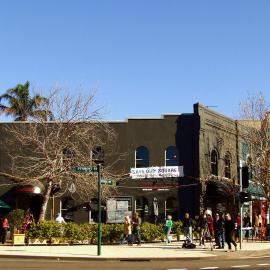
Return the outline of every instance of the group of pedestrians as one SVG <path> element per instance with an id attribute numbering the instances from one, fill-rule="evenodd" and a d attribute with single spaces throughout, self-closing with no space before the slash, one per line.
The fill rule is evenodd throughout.
<path id="1" fill-rule="evenodd" d="M 235 239 L 235 223 L 232 219 L 229 213 L 224 214 L 216 213 L 214 219 L 211 212 L 212 211 L 207 210 L 200 215 L 197 225 L 197 229 L 199 233 L 199 237 L 200 245 L 204 247 L 206 240 L 210 240 L 214 239 L 215 243 L 215 247 L 218 249 L 224 249 L 224 243 L 226 242 L 228 246 L 228 251 L 231 251 L 233 245 L 237 251 L 237 245 Z M 136 211 L 134 212 L 131 218 L 127 215 L 124 218 L 124 235 L 121 240 L 121 244 L 127 243 L 132 246 L 135 241 L 139 245 L 141 245 L 141 237 L 140 233 L 141 223 L 141 219 Z M 185 213 L 183 221 L 183 228 L 184 234 L 186 238 L 186 242 L 191 243 L 193 242 L 193 221 L 189 214 L 190 213 Z M 166 244 L 171 242 L 170 234 L 173 226 L 172 216 L 168 215 L 165 222 L 165 226 Z"/>
<path id="2" fill-rule="evenodd" d="M 135 211 L 132 215 L 132 218 L 130 218 L 127 214 L 124 218 L 124 234 L 122 239 L 121 240 L 121 244 L 123 244 L 127 241 L 128 245 L 133 245 L 134 242 L 137 242 L 137 245 L 141 245 L 141 237 L 140 233 L 141 225 L 141 218 L 140 218 L 138 213 L 136 212 Z"/>
<path id="3" fill-rule="evenodd" d="M 216 249 L 224 249 L 227 242 L 228 247 L 228 251 L 232 251 L 232 245 L 236 251 L 237 249 L 237 243 L 240 238 L 240 225 L 241 221 L 239 213 L 233 220 L 230 213 L 226 213 L 216 212 L 213 217 L 211 209 L 202 212 L 198 220 L 193 221 L 189 214 L 190 213 L 185 213 L 182 223 L 186 243 L 193 243 L 193 232 L 197 230 L 199 241 L 199 245 L 204 247 L 207 239 Z M 141 219 L 137 212 L 133 212 L 131 219 L 127 214 L 124 218 L 124 235 L 121 240 L 121 244 L 127 243 L 132 246 L 135 241 L 139 245 L 141 245 L 141 237 L 140 233 L 141 223 Z M 168 215 L 164 224 L 165 230 L 164 230 L 166 238 L 166 244 L 170 244 L 171 240 L 170 236 L 173 225 L 172 216 Z M 246 213 L 243 220 L 243 227 L 250 228 L 251 224 L 249 215 Z M 254 229 L 256 233 L 255 227 L 258 226 L 258 219 L 255 218 L 254 223 Z M 246 237 L 248 237 L 248 231 L 246 231 Z"/>
<path id="4" fill-rule="evenodd" d="M 207 210 L 201 214 L 197 223 L 197 230 L 199 234 L 199 242 L 200 246 L 204 246 L 206 240 L 212 241 L 214 238 L 214 244 L 217 249 L 224 249 L 224 243 L 226 242 L 228 246 L 228 251 L 231 251 L 233 245 L 237 251 L 237 245 L 235 240 L 236 230 L 235 222 L 234 221 L 229 213 L 223 214 L 216 212 L 214 219 L 210 210 Z M 187 212 L 183 221 L 184 232 L 187 240 L 192 242 L 192 227 L 191 227 L 193 223 Z"/>

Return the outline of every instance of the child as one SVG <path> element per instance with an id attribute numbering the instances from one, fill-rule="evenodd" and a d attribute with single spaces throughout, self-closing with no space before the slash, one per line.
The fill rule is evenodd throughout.
<path id="1" fill-rule="evenodd" d="M 131 221 L 128 215 L 127 214 L 124 218 L 124 236 L 121 241 L 121 244 L 124 244 L 125 240 L 127 240 L 129 246 L 130 245 L 132 244 L 131 224 Z"/>

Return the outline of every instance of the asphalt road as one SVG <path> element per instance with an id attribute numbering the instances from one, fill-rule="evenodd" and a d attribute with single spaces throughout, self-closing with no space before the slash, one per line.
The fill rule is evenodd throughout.
<path id="1" fill-rule="evenodd" d="M 105 270 L 109 269 L 116 270 L 137 270 L 141 269 L 148 270 L 197 270 L 219 269 L 223 270 L 228 269 L 241 269 L 270 270 L 270 254 L 269 256 L 253 257 L 243 257 L 235 259 L 226 258 L 221 260 L 220 258 L 214 259 L 184 260 L 172 261 L 168 260 L 156 261 L 75 261 L 53 260 L 41 260 L 19 259 L 7 259 L 1 258 L 1 269 L 10 270 L 26 270 L 44 270 L 42 269 L 58 270 L 91 269 L 100 269 Z"/>

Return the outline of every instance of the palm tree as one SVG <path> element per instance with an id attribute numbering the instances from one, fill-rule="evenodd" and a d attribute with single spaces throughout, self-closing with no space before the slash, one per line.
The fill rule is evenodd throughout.
<path id="1" fill-rule="evenodd" d="M 48 99 L 39 95 L 35 95 L 35 96 L 31 98 L 29 88 L 30 84 L 27 80 L 25 84 L 19 84 L 14 88 L 9 89 L 2 95 L 0 95 L 0 113 L 4 114 L 8 116 L 11 116 L 15 117 L 15 121 L 26 121 L 30 118 L 36 118 L 41 117 L 46 119 L 52 114 L 46 110 L 40 110 L 41 106 L 47 103 Z M 4 105 L 1 100 L 5 100 L 9 106 Z"/>

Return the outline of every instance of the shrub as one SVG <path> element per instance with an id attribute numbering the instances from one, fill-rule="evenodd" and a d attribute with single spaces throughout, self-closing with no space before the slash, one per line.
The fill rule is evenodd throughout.
<path id="1" fill-rule="evenodd" d="M 73 223 L 67 223 L 65 224 L 61 224 L 65 226 L 63 226 L 63 237 L 70 242 L 76 241 L 80 241 L 85 240 L 85 238 L 84 231 L 81 231 L 81 226 L 79 224 Z"/>
<path id="2" fill-rule="evenodd" d="M 109 237 L 110 243 L 113 243 L 118 242 L 118 244 L 123 234 L 123 230 L 124 228 L 123 224 L 108 224 L 109 226 Z"/>
<path id="3" fill-rule="evenodd" d="M 63 229 L 62 225 L 57 223 L 53 221 L 44 221 L 40 223 L 32 223 L 29 229 L 26 233 L 26 237 L 27 239 L 29 238 L 46 239 L 50 240 L 53 238 L 58 238 L 63 236 Z"/>
<path id="4" fill-rule="evenodd" d="M 162 224 L 158 225 L 157 225 L 150 223 L 146 222 L 142 224 L 141 229 L 141 233 L 142 239 L 146 240 L 144 241 L 149 241 L 160 240 L 164 238 L 164 229 Z"/>
<path id="5" fill-rule="evenodd" d="M 32 238 L 36 238 L 41 240 L 46 239 L 50 241 L 54 238 L 62 238 L 66 241 L 71 243 L 78 242 L 82 243 L 86 241 L 92 243 L 97 243 L 98 224 L 79 224 L 73 223 L 59 224 L 54 221 L 44 221 L 38 224 L 32 223 L 29 229 L 26 234 L 26 239 Z M 123 234 L 123 224 L 102 224 L 102 244 L 113 243 L 119 243 L 121 238 Z M 145 222 L 141 227 L 141 231 L 142 239 L 146 241 L 151 241 L 160 240 L 164 239 L 165 235 L 164 227 L 161 223 L 157 225 Z M 180 222 L 175 222 L 173 227 L 177 232 L 181 224 Z"/>
<path id="6" fill-rule="evenodd" d="M 182 233 L 183 235 L 183 225 L 182 221 L 176 221 L 173 223 L 172 232 L 172 233 L 177 235 L 179 237 Z"/>
<path id="7" fill-rule="evenodd" d="M 17 229 L 19 230 L 22 229 L 24 221 L 25 211 L 22 209 L 14 209 L 9 213 L 7 218 L 8 218 L 9 223 L 13 232 Z"/>

